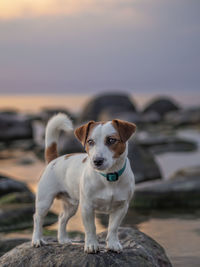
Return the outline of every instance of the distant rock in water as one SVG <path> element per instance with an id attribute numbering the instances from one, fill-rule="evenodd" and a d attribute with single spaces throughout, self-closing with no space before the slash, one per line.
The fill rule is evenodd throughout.
<path id="1" fill-rule="evenodd" d="M 174 111 L 176 111 L 180 109 L 180 107 L 172 100 L 168 98 L 161 98 L 163 97 L 152 100 L 145 108 L 144 107 L 143 113 L 148 113 L 155 112 L 161 116 L 163 116 L 169 112 Z"/>
<path id="2" fill-rule="evenodd" d="M 7 113 L 2 112 L 1 114 L 0 112 L 0 130 L 1 128 L 0 135 L 0 141 L 9 141 L 21 139 L 31 139 L 32 137 L 32 127 L 31 122 L 28 117 L 27 117 L 23 115 L 12 113 Z"/>
<path id="3" fill-rule="evenodd" d="M 177 126 L 184 126 L 191 125 L 200 124 L 200 107 L 194 107 L 192 108 L 180 110 L 177 112 L 171 112 L 167 114 L 166 113 L 165 120 L 166 122 L 172 125 Z"/>
<path id="4" fill-rule="evenodd" d="M 153 153 L 159 154 L 157 153 L 176 152 L 182 152 L 193 151 L 197 150 L 198 146 L 195 141 L 190 140 L 182 138 L 172 135 L 167 135 L 161 134 L 156 132 L 156 133 L 147 134 L 139 133 L 137 137 L 137 140 L 140 145 L 141 146 L 146 149 L 150 149 Z"/>
<path id="5" fill-rule="evenodd" d="M 133 202 L 133 208 L 140 209 L 183 209 L 200 208 L 200 166 L 196 167 L 188 168 L 180 170 L 173 175 L 173 179 L 161 181 L 157 182 L 157 181 L 153 182 L 145 183 L 138 185 L 135 192 Z"/>
<path id="6" fill-rule="evenodd" d="M 119 231 L 119 238 L 124 248 L 123 252 L 119 254 L 112 252 L 105 252 L 105 243 L 106 232 L 99 234 L 100 248 L 100 252 L 96 254 L 86 254 L 83 250 L 83 242 L 69 245 L 64 245 L 58 244 L 53 238 L 49 238 L 50 244 L 39 248 L 32 248 L 30 241 L 20 245 L 8 252 L 0 258 L 0 267 L 22 267 L 26 266 L 33 267 L 46 267 L 53 266 L 58 267 L 65 266 L 72 267 L 77 266 L 86 267 L 102 266 L 100 267 L 115 266 L 138 267 L 142 266 L 149 267 L 170 267 L 172 266 L 163 249 L 159 244 L 149 237 L 136 229 L 126 228 L 121 228 Z"/>
<path id="7" fill-rule="evenodd" d="M 93 98 L 86 104 L 81 113 L 79 119 L 79 123 L 82 123 L 87 121 L 92 120 L 98 121 L 102 115 L 103 112 L 108 112 L 113 114 L 113 120 L 115 117 L 116 119 L 115 114 L 119 113 L 128 112 L 137 112 L 136 107 L 132 100 L 130 99 L 128 95 L 122 93 L 116 94 L 112 93 L 114 94 L 104 94 L 97 96 Z"/>

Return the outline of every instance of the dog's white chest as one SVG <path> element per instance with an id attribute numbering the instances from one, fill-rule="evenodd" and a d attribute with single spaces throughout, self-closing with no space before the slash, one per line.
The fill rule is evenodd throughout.
<path id="1" fill-rule="evenodd" d="M 119 190 L 118 188 L 110 189 L 106 188 L 96 193 L 93 199 L 93 206 L 96 211 L 105 213 L 110 212 L 118 207 L 123 206 L 126 201 L 127 203 L 127 189 L 125 193 L 123 190 Z"/>

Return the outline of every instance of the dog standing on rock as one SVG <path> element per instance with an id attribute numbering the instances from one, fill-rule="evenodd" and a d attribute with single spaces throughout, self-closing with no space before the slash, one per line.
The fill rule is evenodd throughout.
<path id="1" fill-rule="evenodd" d="M 32 240 L 32 245 L 36 247 L 43 245 L 45 242 L 42 237 L 42 227 L 44 218 L 51 206 L 55 197 L 60 198 L 63 202 L 63 211 L 59 216 L 58 239 L 60 244 L 70 243 L 66 230 L 67 221 L 76 213 L 80 201 L 82 218 L 85 230 L 85 245 L 84 250 L 88 253 L 95 253 L 100 249 L 96 235 L 96 229 L 94 221 L 95 212 L 105 213 L 109 214 L 109 221 L 108 232 L 106 240 L 108 250 L 119 252 L 123 250 L 118 238 L 118 228 L 128 209 L 129 203 L 133 195 L 135 182 L 133 173 L 127 156 L 128 152 L 128 140 L 136 130 L 136 125 L 128 122 L 116 119 L 108 122 L 97 122 L 91 121 L 75 130 L 75 135 L 84 147 L 87 153 L 82 153 L 70 154 L 58 157 L 57 148 L 58 137 L 61 130 L 68 132 L 73 130 L 72 121 L 64 114 L 61 113 L 51 118 L 48 123 L 46 128 L 45 143 L 45 159 L 48 164 L 39 182 L 36 198 L 36 210 L 34 216 L 34 228 Z"/>

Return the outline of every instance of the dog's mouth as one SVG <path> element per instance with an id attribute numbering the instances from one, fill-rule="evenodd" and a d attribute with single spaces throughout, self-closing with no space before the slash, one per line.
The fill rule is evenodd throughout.
<path id="1" fill-rule="evenodd" d="M 99 171 L 103 171 L 107 169 L 108 168 L 107 164 L 103 164 L 98 166 L 96 165 L 92 162 L 92 165 L 95 170 Z"/>
<path id="2" fill-rule="evenodd" d="M 102 171 L 106 169 L 106 167 L 102 165 L 101 166 L 97 166 L 94 164 L 92 164 L 94 169 L 98 171 Z"/>

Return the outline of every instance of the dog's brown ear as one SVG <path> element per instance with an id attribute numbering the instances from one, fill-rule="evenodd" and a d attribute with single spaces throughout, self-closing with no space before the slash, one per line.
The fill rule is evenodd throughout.
<path id="1" fill-rule="evenodd" d="M 88 136 L 91 125 L 95 124 L 95 122 L 93 121 L 89 121 L 88 123 L 78 128 L 74 131 L 74 133 L 77 139 L 81 142 L 84 147 Z"/>
<path id="2" fill-rule="evenodd" d="M 111 121 L 113 122 L 112 123 L 114 127 L 118 132 L 121 140 L 122 142 L 126 142 L 132 135 L 136 130 L 136 125 L 133 123 L 127 122 L 122 120 L 116 119 Z"/>

